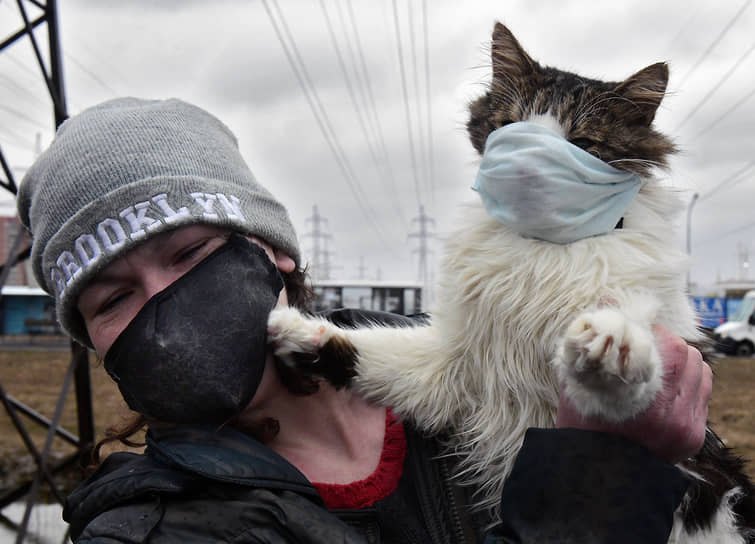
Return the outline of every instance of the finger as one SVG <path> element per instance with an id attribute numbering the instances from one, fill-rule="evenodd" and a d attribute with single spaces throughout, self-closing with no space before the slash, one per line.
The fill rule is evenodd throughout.
<path id="1" fill-rule="evenodd" d="M 707 424 L 708 405 L 712 394 L 712 388 L 713 376 L 711 368 L 707 363 L 703 362 L 701 364 L 701 379 L 697 396 L 696 414 L 701 418 L 705 418 Z"/>
<path id="2" fill-rule="evenodd" d="M 707 405 L 702 407 L 694 413 L 690 412 L 685 435 L 679 438 L 679 442 L 680 446 L 679 450 L 678 461 L 688 458 L 696 454 L 703 445 L 706 435 Z"/>
<path id="3" fill-rule="evenodd" d="M 653 331 L 655 336 L 657 348 L 663 362 L 664 372 L 664 384 L 670 386 L 675 383 L 679 374 L 683 373 L 688 357 L 686 342 L 678 336 L 673 334 L 665 327 L 661 325 L 653 325 Z"/>
<path id="4" fill-rule="evenodd" d="M 703 361 L 703 377 L 701 387 L 701 396 L 706 408 L 712 395 L 713 385 L 713 373 L 710 365 Z"/>
<path id="5" fill-rule="evenodd" d="M 686 362 L 679 378 L 679 390 L 678 395 L 684 397 L 690 401 L 690 406 L 693 407 L 697 406 L 697 400 L 700 394 L 703 376 L 703 370 L 704 364 L 698 350 L 689 346 L 686 350 Z"/>
<path id="6" fill-rule="evenodd" d="M 697 453 L 702 446 L 705 438 L 707 422 L 708 404 L 712 388 L 712 373 L 709 366 L 703 362 L 700 352 L 690 346 L 684 375 L 680 379 L 681 390 L 679 396 L 674 399 L 671 417 L 677 418 L 678 424 L 674 439 L 678 441 L 678 461 Z"/>

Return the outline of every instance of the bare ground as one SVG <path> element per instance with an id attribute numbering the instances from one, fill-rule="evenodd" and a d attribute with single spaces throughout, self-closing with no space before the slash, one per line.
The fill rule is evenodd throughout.
<path id="1" fill-rule="evenodd" d="M 729 447 L 733 448 L 736 453 L 748 461 L 746 468 L 751 478 L 755 481 L 755 358 L 721 358 L 714 364 L 714 385 L 713 394 L 709 407 L 709 417 L 710 425 Z"/>
<path id="2" fill-rule="evenodd" d="M 724 441 L 745 459 L 755 460 L 755 359 L 724 358 L 715 365 L 714 392 L 709 411 L 711 424 Z M 60 389 L 70 358 L 68 350 L 35 351 L 0 351 L 0 384 L 6 393 L 51 419 Z M 0 407 L 0 495 L 4 488 L 32 473 L 34 465 L 5 410 Z M 100 364 L 92 359 L 91 370 L 95 424 L 97 440 L 102 437 L 106 426 L 123 422 L 130 414 L 114 385 Z M 76 433 L 76 418 L 74 395 L 69 393 L 62 419 L 63 427 Z M 22 417 L 39 449 L 44 445 L 45 429 Z M 57 458 L 73 451 L 72 447 L 57 437 L 52 445 Z M 78 476 L 78 472 L 69 475 L 62 487 L 67 488 Z M 755 480 L 755 463 L 748 463 L 748 472 Z"/>
<path id="3" fill-rule="evenodd" d="M 52 350 L 0 350 L 0 383 L 6 394 L 33 409 L 48 419 L 52 419 L 71 356 L 67 349 Z M 0 404 L 0 494 L 14 483 L 28 479 L 35 469 L 35 465 L 22 440 L 6 410 Z M 116 386 L 99 363 L 90 355 L 92 398 L 96 440 L 102 439 L 106 427 L 125 421 L 131 413 L 121 398 Z M 78 435 L 75 394 L 72 385 L 65 402 L 60 426 L 74 434 Z M 47 429 L 20 414 L 21 419 L 39 452 L 44 447 Z M 75 451 L 74 447 L 57 436 L 52 443 L 52 462 L 58 460 Z M 60 484 L 66 491 L 84 475 L 82 470 L 75 468 L 62 476 Z M 105 451 L 113 451 L 113 447 Z"/>

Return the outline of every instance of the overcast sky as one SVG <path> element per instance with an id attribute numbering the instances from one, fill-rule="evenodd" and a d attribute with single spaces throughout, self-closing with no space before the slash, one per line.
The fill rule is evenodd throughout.
<path id="1" fill-rule="evenodd" d="M 656 119 L 658 128 L 672 136 L 682 150 L 664 178 L 684 192 L 685 203 L 695 191 L 701 195 L 692 212 L 693 282 L 706 284 L 747 275 L 740 263 L 745 252 L 755 260 L 755 167 L 755 8 L 751 1 L 631 0 L 610 2 L 563 0 L 413 0 L 276 0 L 58 0 L 65 83 L 70 115 L 106 99 L 127 95 L 149 98 L 178 97 L 206 108 L 231 127 L 253 172 L 290 210 L 306 258 L 312 260 L 315 230 L 326 232 L 332 277 L 342 279 L 371 278 L 417 280 L 418 260 L 419 206 L 435 221 L 426 226 L 437 238 L 428 244 L 438 258 L 443 236 L 453 229 L 459 203 L 477 197 L 470 189 L 476 172 L 476 156 L 465 135 L 466 107 L 489 79 L 488 45 L 495 20 L 506 23 L 532 57 L 544 64 L 600 79 L 621 80 L 653 62 L 668 61 L 672 70 L 669 91 Z M 52 111 L 28 40 L 23 39 L 0 53 L 0 146 L 18 176 L 34 159 L 36 138 L 46 147 L 53 135 Z M 0 0 L 0 41 L 21 27 L 16 1 Z M 679 218 L 679 244 L 685 247 L 686 213 Z M 328 223 L 318 225 L 312 220 L 314 206 Z M 294 71 L 285 51 L 302 61 Z M 36 31 L 46 49 L 46 27 Z M 309 101 L 300 81 L 311 83 Z M 321 127 L 332 127 L 329 144 Z M 31 18 L 39 12 L 24 1 Z"/>

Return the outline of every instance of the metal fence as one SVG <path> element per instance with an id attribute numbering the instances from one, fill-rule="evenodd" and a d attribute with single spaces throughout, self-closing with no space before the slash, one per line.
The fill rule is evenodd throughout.
<path id="1" fill-rule="evenodd" d="M 28 530 L 45 507 L 38 503 L 43 494 L 62 505 L 64 500 L 55 478 L 56 474 L 88 458 L 93 444 L 94 432 L 88 350 L 77 343 L 70 342 L 71 358 L 61 385 L 53 414 L 42 414 L 14 398 L 11 391 L 6 391 L 0 378 L 0 400 L 24 446 L 34 461 L 35 470 L 32 478 L 0 492 L 0 524 L 14 532 L 16 543 L 40 541 L 41 536 Z M 57 0 L 15 0 L 22 23 L 19 29 L 0 41 L 0 56 L 11 45 L 23 40 L 32 48 L 42 77 L 49 93 L 55 128 L 68 117 L 66 103 L 58 27 Z M 12 267 L 30 256 L 30 247 L 23 247 L 23 230 L 20 230 L 12 243 L 10 249 L 0 270 L 0 289 L 4 285 Z M 72 390 L 75 396 L 78 429 L 76 434 L 61 427 L 60 422 L 65 402 Z M 18 185 L 0 144 L 0 189 L 16 194 Z M 57 437 L 74 446 L 75 452 L 61 458 L 53 454 L 53 440 Z M 29 432 L 29 424 L 45 427 L 46 431 L 44 443 L 40 449 L 35 445 Z M 45 55 L 34 34 L 34 29 L 46 24 L 48 48 Z M 67 529 L 64 524 L 55 531 L 64 531 L 58 537 L 58 541 L 68 541 Z M 32 10 L 38 14 L 32 19 L 28 13 Z"/>

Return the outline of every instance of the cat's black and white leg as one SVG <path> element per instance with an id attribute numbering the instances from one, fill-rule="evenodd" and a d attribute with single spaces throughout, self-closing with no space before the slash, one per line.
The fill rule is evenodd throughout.
<path id="1" fill-rule="evenodd" d="M 413 418 L 425 428 L 440 428 L 446 424 L 454 407 L 446 399 L 456 398 L 450 394 L 446 397 L 436 393 L 444 382 L 446 358 L 439 354 L 435 330 L 430 326 L 403 327 L 374 325 L 355 329 L 341 328 L 321 317 L 305 315 L 293 308 L 280 307 L 273 310 L 268 320 L 268 340 L 276 357 L 293 372 L 324 379 L 338 386 L 347 385 L 372 401 L 392 408 L 396 414 Z"/>
<path id="2" fill-rule="evenodd" d="M 323 318 L 305 315 L 295 308 L 289 307 L 277 307 L 271 313 L 268 320 L 268 343 L 272 345 L 274 356 L 288 368 L 291 372 L 326 380 L 337 387 L 347 386 L 354 376 L 357 357 L 357 349 L 348 339 L 345 331 Z"/>

